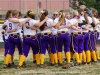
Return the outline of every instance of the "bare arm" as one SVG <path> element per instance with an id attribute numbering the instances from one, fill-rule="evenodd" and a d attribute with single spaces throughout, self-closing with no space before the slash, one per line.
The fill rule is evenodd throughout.
<path id="1" fill-rule="evenodd" d="M 18 29 L 9 30 L 7 27 L 7 33 L 16 32 L 17 30 Z"/>
<path id="2" fill-rule="evenodd" d="M 82 30 L 77 28 L 77 24 L 73 25 L 72 24 L 71 28 L 78 31 L 82 31 Z"/>
<path id="3" fill-rule="evenodd" d="M 61 24 L 61 22 L 57 22 L 59 23 L 56 23 L 55 28 L 59 28 L 59 27 Z"/>
<path id="4" fill-rule="evenodd" d="M 64 26 L 59 26 L 59 29 L 66 28 L 67 28 L 71 27 L 71 23 L 68 24 Z"/>
<path id="5" fill-rule="evenodd" d="M 45 23 L 48 18 L 47 16 L 44 20 L 39 23 L 37 23 L 32 26 L 31 26 L 27 24 L 25 24 L 25 26 L 33 30 L 36 30 Z"/>

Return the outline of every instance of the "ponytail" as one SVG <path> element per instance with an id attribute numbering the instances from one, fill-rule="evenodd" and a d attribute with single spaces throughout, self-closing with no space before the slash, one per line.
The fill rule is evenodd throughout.
<path id="1" fill-rule="evenodd" d="M 63 11 L 58 13 L 60 14 L 59 22 L 61 22 L 61 26 L 65 21 L 65 13 Z"/>
<path id="2" fill-rule="evenodd" d="M 48 11 L 45 9 L 41 11 L 42 14 L 40 18 L 40 22 L 43 21 L 48 14 Z M 40 28 L 41 32 L 42 31 L 45 29 L 46 23 L 46 21 Z"/>

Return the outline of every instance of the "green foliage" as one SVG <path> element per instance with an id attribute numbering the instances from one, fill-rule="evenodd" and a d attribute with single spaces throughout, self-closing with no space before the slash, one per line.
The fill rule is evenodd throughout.
<path id="1" fill-rule="evenodd" d="M 86 5 L 88 9 L 89 8 L 93 8 L 97 9 L 100 14 L 100 0 L 73 0 L 71 7 L 74 9 L 79 9 L 80 4 L 81 5 Z M 78 6 L 76 5 L 76 1 L 80 2 L 79 3 L 79 6 Z"/>

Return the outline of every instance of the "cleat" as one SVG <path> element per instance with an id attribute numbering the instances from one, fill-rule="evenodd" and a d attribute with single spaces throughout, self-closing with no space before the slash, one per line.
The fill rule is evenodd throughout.
<path id="1" fill-rule="evenodd" d="M 40 64 L 37 64 L 36 67 L 40 67 Z"/>
<path id="2" fill-rule="evenodd" d="M 74 67 L 74 63 L 70 63 L 70 67 Z"/>
<path id="3" fill-rule="evenodd" d="M 45 66 L 42 64 L 41 63 L 40 68 L 43 68 Z"/>
<path id="4" fill-rule="evenodd" d="M 90 63 L 92 62 L 87 62 L 88 65 L 92 64 Z"/>
<path id="5" fill-rule="evenodd" d="M 77 62 L 79 63 L 75 63 L 74 66 L 78 66 L 82 64 L 81 62 Z"/>
<path id="6" fill-rule="evenodd" d="M 54 66 L 56 64 L 49 63 L 48 66 Z"/>
<path id="7" fill-rule="evenodd" d="M 15 66 L 15 63 L 13 62 L 12 61 L 11 66 Z"/>
<path id="8" fill-rule="evenodd" d="M 62 66 L 62 63 L 59 63 L 58 66 Z"/>
<path id="9" fill-rule="evenodd" d="M 26 66 L 26 64 L 27 63 L 23 62 L 23 66 Z"/>
<path id="10" fill-rule="evenodd" d="M 3 66 L 4 70 L 5 69 L 8 67 L 5 63 Z"/>
<path id="11" fill-rule="evenodd" d="M 33 62 L 35 65 L 36 61 L 36 60 L 34 60 Z"/>
<path id="12" fill-rule="evenodd" d="M 16 69 L 18 69 L 22 68 L 22 66 L 17 66 Z"/>
<path id="13" fill-rule="evenodd" d="M 83 65 L 87 64 L 85 63 L 87 62 L 82 62 Z"/>
<path id="14" fill-rule="evenodd" d="M 54 66 L 57 67 L 59 66 L 57 62 Z"/>
<path id="15" fill-rule="evenodd" d="M 6 66 L 9 67 L 13 66 L 12 65 L 12 63 L 10 63 Z"/>

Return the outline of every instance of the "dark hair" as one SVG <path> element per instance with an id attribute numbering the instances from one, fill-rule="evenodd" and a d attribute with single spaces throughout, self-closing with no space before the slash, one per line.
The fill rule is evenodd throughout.
<path id="1" fill-rule="evenodd" d="M 6 19 L 8 19 L 9 18 L 11 13 L 12 13 L 12 10 L 8 10 L 6 14 L 5 20 Z"/>
<path id="2" fill-rule="evenodd" d="M 33 11 L 29 10 L 27 13 L 27 16 L 33 19 L 35 19 L 35 15 L 34 15 Z"/>
<path id="3" fill-rule="evenodd" d="M 19 10 L 19 14 L 18 17 L 22 17 L 22 14 Z"/>
<path id="4" fill-rule="evenodd" d="M 43 12 L 40 18 L 40 22 L 43 21 L 48 14 L 48 12 L 45 8 L 44 11 L 43 9 L 44 13 Z M 46 24 L 45 22 L 40 28 L 41 31 L 43 31 L 45 27 L 45 23 Z"/>
<path id="5" fill-rule="evenodd" d="M 65 21 L 65 15 L 64 10 L 60 10 L 59 12 L 60 18 L 59 17 L 59 22 L 61 22 L 61 26 Z"/>

